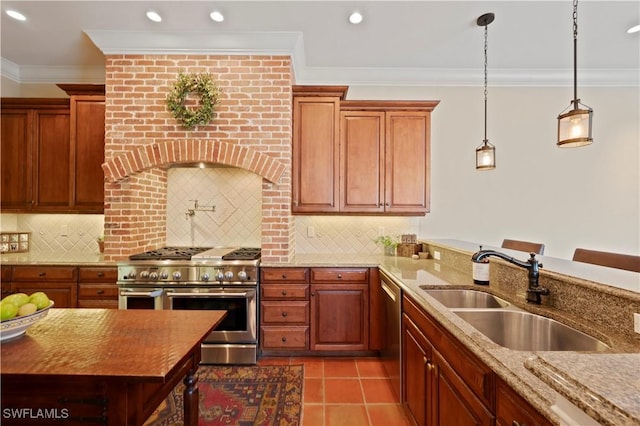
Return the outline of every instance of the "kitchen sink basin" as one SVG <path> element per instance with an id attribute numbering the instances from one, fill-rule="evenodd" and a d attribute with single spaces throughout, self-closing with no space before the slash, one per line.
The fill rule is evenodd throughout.
<path id="1" fill-rule="evenodd" d="M 541 316 L 522 311 L 502 310 L 462 310 L 453 312 L 494 342 L 502 346 L 513 350 L 528 351 L 607 351 L 608 346 L 596 339 L 573 328 L 551 319 Z"/>
<path id="2" fill-rule="evenodd" d="M 503 308 L 510 305 L 507 301 L 487 293 L 475 290 L 455 289 L 428 289 L 422 288 L 427 294 L 434 298 L 443 305 L 449 308 Z"/>

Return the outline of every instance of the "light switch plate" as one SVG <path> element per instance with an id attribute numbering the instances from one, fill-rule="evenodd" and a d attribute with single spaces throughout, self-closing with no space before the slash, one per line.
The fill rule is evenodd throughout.
<path id="1" fill-rule="evenodd" d="M 634 330 L 635 332 L 640 334 L 640 314 L 638 313 L 634 313 Z"/>
<path id="2" fill-rule="evenodd" d="M 441 258 L 441 256 L 440 251 L 434 251 L 434 259 L 436 260 L 440 260 Z"/>

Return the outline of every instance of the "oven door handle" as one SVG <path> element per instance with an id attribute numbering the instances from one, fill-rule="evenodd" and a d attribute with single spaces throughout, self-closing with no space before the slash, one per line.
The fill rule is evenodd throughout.
<path id="1" fill-rule="evenodd" d="M 122 296 L 145 297 L 149 297 L 153 298 L 161 296 L 163 294 L 163 290 L 161 289 L 156 289 L 158 290 L 148 291 L 130 291 L 124 290 L 120 292 L 121 297 Z"/>
<path id="2" fill-rule="evenodd" d="M 249 293 L 245 292 L 239 293 L 241 292 L 221 293 L 183 293 L 171 291 L 167 291 L 167 296 L 172 297 L 200 297 L 204 296 L 209 297 L 219 297 L 223 298 L 238 297 L 247 297 Z"/>

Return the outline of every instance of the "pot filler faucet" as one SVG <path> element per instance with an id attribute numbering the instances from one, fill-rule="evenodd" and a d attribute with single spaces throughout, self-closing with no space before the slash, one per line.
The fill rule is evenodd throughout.
<path id="1" fill-rule="evenodd" d="M 535 253 L 530 253 L 530 258 L 525 261 L 522 261 L 514 258 L 503 253 L 491 250 L 481 250 L 473 254 L 472 259 L 474 262 L 478 262 L 490 256 L 494 256 L 502 259 L 528 270 L 528 282 L 527 295 L 526 299 L 528 303 L 537 304 L 541 304 L 541 295 L 548 295 L 550 291 L 546 288 L 540 287 L 538 282 L 539 276 L 539 269 L 544 266 L 535 258 Z"/>

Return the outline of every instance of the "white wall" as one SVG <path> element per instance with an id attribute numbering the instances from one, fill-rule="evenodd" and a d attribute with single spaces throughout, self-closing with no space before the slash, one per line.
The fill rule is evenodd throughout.
<path id="1" fill-rule="evenodd" d="M 557 115 L 568 106 L 573 94 L 572 88 L 506 87 L 489 87 L 488 140 L 496 146 L 497 169 L 490 171 L 475 171 L 475 148 L 483 142 L 483 87 L 354 87 L 349 88 L 348 99 L 438 99 L 442 101 L 432 114 L 432 160 L 431 213 L 419 220 L 419 236 L 423 238 L 447 237 L 499 246 L 504 238 L 520 239 L 546 243 L 545 255 L 571 259 L 575 247 L 580 247 L 636 254 L 640 253 L 640 88 L 579 88 L 578 93 L 583 102 L 594 109 L 594 143 L 586 148 L 556 148 Z"/>

